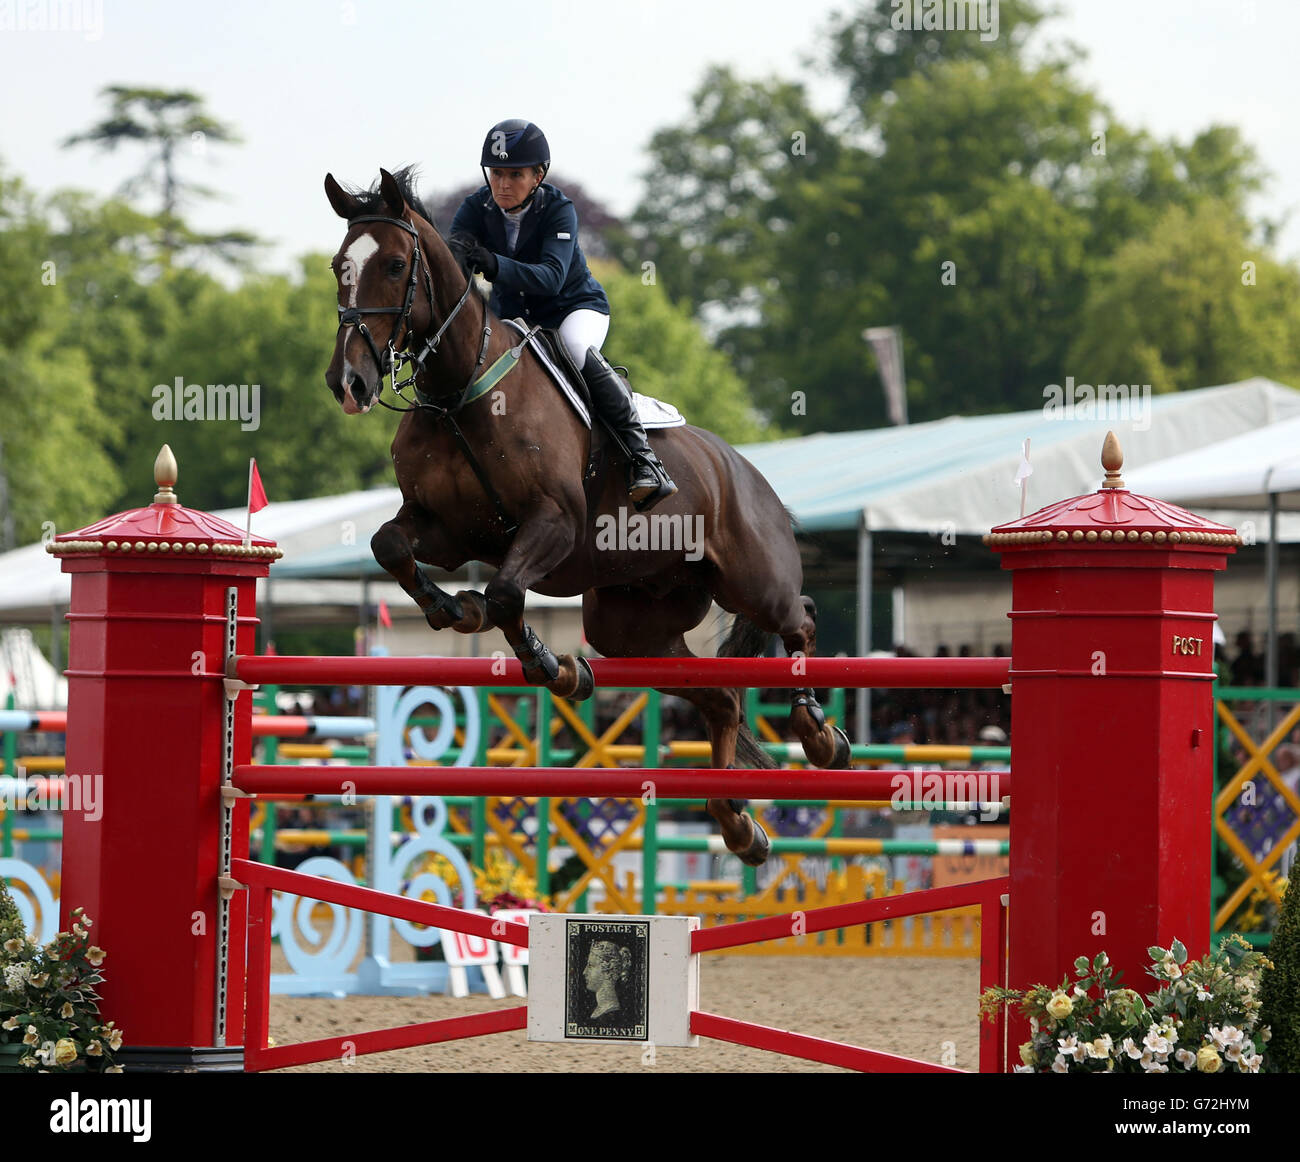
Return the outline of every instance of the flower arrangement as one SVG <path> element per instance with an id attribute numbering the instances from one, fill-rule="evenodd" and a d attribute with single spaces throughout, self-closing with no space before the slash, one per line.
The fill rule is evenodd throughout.
<path id="1" fill-rule="evenodd" d="M 546 912 L 552 907 L 551 900 L 538 892 L 536 880 L 499 848 L 493 848 L 486 853 L 485 867 L 472 867 L 476 895 L 480 906 L 490 913 L 507 909 L 532 909 Z M 435 853 L 427 859 L 424 869 L 439 877 L 452 888 L 453 906 L 464 907 L 464 894 L 456 868 L 445 857 Z"/>
<path id="2" fill-rule="evenodd" d="M 1152 964 L 1147 973 L 1163 984 L 1145 998 L 1132 989 L 1120 988 L 1105 953 L 1075 960 L 1076 983 L 1071 987 L 1067 976 L 1057 988 L 1038 984 L 1025 991 L 991 987 L 981 996 L 980 1012 L 992 1020 L 1004 1004 L 1016 1004 L 1030 1022 L 1032 1038 L 1020 1046 L 1021 1063 L 1014 1072 L 1165 1073 L 1259 1072 L 1264 1059 L 1260 1047 L 1270 1039 L 1270 1028 L 1260 1025 L 1259 977 L 1272 963 L 1235 934 L 1207 956 L 1189 963 L 1186 948 L 1176 939 L 1169 949 L 1149 947 Z"/>
<path id="3" fill-rule="evenodd" d="M 60 933 L 44 948 L 26 933 L 17 908 L 4 882 L 0 879 L 0 1045 L 17 1044 L 30 1047 L 18 1060 L 21 1067 L 42 1072 L 122 1072 L 112 1056 L 122 1045 L 122 1035 L 113 1022 L 101 1023 L 99 1016 L 99 994 L 94 990 L 104 979 L 100 970 L 106 954 L 89 942 L 92 922 L 79 907 L 72 914 L 72 931 Z"/>

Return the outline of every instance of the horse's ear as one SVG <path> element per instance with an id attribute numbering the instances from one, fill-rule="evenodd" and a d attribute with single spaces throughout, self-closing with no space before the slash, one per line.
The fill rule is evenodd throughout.
<path id="1" fill-rule="evenodd" d="M 357 215 L 357 201 L 355 197 L 343 190 L 331 174 L 327 174 L 324 183 L 325 191 L 331 205 L 339 216 L 347 220 Z"/>
<path id="2" fill-rule="evenodd" d="M 403 217 L 406 206 L 405 198 L 396 180 L 390 172 L 381 168 L 381 181 L 380 190 L 391 216 L 395 218 Z"/>

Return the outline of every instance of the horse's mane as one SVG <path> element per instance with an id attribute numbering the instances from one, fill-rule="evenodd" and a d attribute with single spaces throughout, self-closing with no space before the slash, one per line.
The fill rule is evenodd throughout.
<path id="1" fill-rule="evenodd" d="M 435 233 L 442 237 L 441 233 L 437 228 L 434 217 L 416 190 L 415 183 L 419 166 L 409 165 L 391 173 L 408 205 L 429 223 Z M 387 214 L 387 207 L 378 178 L 373 185 L 366 189 L 346 185 L 342 187 L 357 200 L 359 214 Z M 466 254 L 476 240 L 468 234 L 458 234 L 444 240 L 463 275 L 468 279 L 474 278 Z"/>

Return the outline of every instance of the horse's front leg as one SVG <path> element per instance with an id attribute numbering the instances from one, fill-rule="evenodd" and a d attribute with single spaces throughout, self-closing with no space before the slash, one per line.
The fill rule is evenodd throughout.
<path id="1" fill-rule="evenodd" d="M 417 506 L 408 503 L 403 505 L 394 518 L 381 526 L 371 539 L 371 549 L 376 560 L 398 583 L 423 611 L 427 622 L 434 629 L 452 628 L 464 634 L 489 630 L 484 597 L 476 592 L 462 591 L 453 597 L 430 580 L 417 564 L 416 549 L 422 559 L 446 568 L 455 568 L 461 564 L 441 528 L 429 514 Z"/>
<path id="2" fill-rule="evenodd" d="M 594 679 L 587 661 L 567 654 L 555 656 L 523 619 L 525 596 L 530 587 L 558 566 L 571 554 L 574 544 L 573 520 L 553 504 L 529 518 L 521 525 L 499 570 L 485 588 L 487 614 L 493 624 L 501 629 L 523 666 L 526 680 L 532 685 L 542 685 L 558 696 L 573 700 L 585 700 L 594 691 Z"/>

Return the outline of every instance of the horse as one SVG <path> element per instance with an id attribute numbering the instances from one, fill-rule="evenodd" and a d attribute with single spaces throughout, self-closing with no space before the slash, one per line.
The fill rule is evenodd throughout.
<path id="1" fill-rule="evenodd" d="M 656 430 L 649 436 L 680 490 L 657 506 L 660 528 L 695 528 L 700 542 L 688 549 L 684 537 L 647 538 L 652 548 L 608 532 L 649 518 L 628 512 L 616 448 L 561 399 L 540 362 L 495 316 L 464 258 L 465 240 L 444 241 L 415 191 L 410 169 L 381 173 L 372 189 L 345 188 L 327 174 L 325 195 L 348 229 L 331 263 L 338 282 L 339 327 L 325 381 L 346 414 L 362 414 L 373 408 L 390 373 L 396 395 L 409 403 L 390 447 L 403 504 L 370 540 L 375 559 L 420 607 L 430 628 L 472 633 L 499 627 L 522 663 L 526 680 L 572 701 L 589 697 L 595 683 L 584 659 L 553 654 L 524 620 L 526 592 L 582 597 L 583 626 L 589 645 L 606 657 L 691 657 L 684 635 L 702 622 L 715 602 L 734 617 L 718 656 L 761 656 L 775 633 L 791 656 L 816 654 L 816 608 L 801 592 L 802 566 L 788 512 L 764 477 L 720 437 L 691 425 Z M 776 766 L 742 722 L 742 690 L 675 687 L 663 690 L 695 704 L 706 722 L 714 768 Z M 847 767 L 850 747 L 844 732 L 828 724 L 811 688 L 792 689 L 791 723 L 812 764 Z M 771 845 L 763 829 L 738 800 L 712 798 L 705 804 L 730 850 L 752 867 L 764 863 Z M 483 591 L 443 591 L 418 566 L 425 563 L 452 572 L 473 559 L 496 567 Z M 414 401 L 400 393 L 411 384 Z"/>

